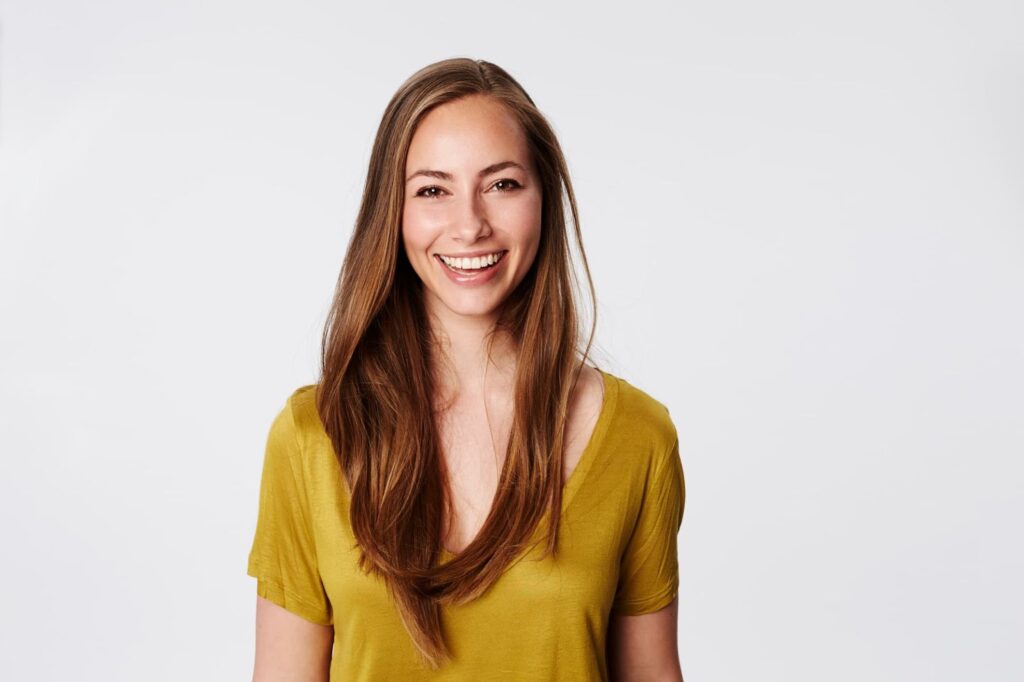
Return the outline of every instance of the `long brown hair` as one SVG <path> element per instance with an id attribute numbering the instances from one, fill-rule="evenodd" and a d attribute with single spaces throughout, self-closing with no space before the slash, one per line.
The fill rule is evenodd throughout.
<path id="1" fill-rule="evenodd" d="M 567 201 L 592 303 L 596 300 L 580 232 L 577 207 L 564 156 L 551 126 L 519 83 L 495 63 L 454 57 L 424 67 L 403 83 L 387 105 L 374 140 L 361 204 L 324 329 L 317 408 L 337 455 L 350 495 L 350 522 L 360 551 L 359 568 L 383 578 L 415 646 L 429 666 L 437 669 L 450 655 L 441 629 L 441 605 L 463 603 L 481 595 L 523 551 L 547 511 L 550 520 L 545 555 L 555 553 L 562 505 L 564 434 L 570 399 L 590 350 L 596 326 L 596 304 L 592 310 L 590 331 L 584 346 L 578 316 L 579 283 L 572 261 L 564 208 Z M 543 194 L 541 236 L 535 260 L 521 282 L 502 304 L 495 330 L 509 334 L 518 348 L 512 431 L 492 507 L 478 535 L 464 551 L 441 565 L 443 521 L 450 500 L 436 419 L 435 370 L 430 361 L 439 347 L 423 305 L 422 284 L 406 257 L 401 240 L 406 155 L 418 124 L 432 108 L 468 95 L 485 95 L 504 105 L 523 128 Z"/>

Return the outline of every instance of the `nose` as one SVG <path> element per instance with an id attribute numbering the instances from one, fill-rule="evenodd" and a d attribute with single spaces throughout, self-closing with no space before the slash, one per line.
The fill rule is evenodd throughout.
<path id="1" fill-rule="evenodd" d="M 476 192 L 471 192 L 466 195 L 466 200 L 457 203 L 459 207 L 453 218 L 453 226 L 452 235 L 454 239 L 466 243 L 472 243 L 490 235 L 491 230 L 482 198 Z"/>

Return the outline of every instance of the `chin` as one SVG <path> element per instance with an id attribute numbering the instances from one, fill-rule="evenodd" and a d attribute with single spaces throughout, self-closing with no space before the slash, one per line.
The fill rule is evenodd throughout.
<path id="1" fill-rule="evenodd" d="M 461 300 L 457 297 L 443 297 L 439 296 L 435 293 L 434 297 L 437 303 L 456 315 L 468 317 L 490 317 L 497 313 L 499 306 L 490 300 L 472 300 L 472 296 L 468 296 Z"/>
<path id="2" fill-rule="evenodd" d="M 443 303 L 452 313 L 466 317 L 492 317 L 498 310 L 497 306 L 462 305 Z"/>

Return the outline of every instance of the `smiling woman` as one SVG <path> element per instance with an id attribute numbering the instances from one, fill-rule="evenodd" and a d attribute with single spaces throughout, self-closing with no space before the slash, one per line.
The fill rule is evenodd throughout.
<path id="1" fill-rule="evenodd" d="M 274 679 L 279 670 L 302 679 L 510 679 L 533 680 L 681 679 L 676 643 L 677 537 L 686 493 L 676 430 L 666 406 L 629 382 L 587 363 L 594 327 L 585 339 L 580 328 L 566 204 L 592 298 L 593 294 L 567 165 L 551 127 L 518 82 L 494 63 L 459 58 L 431 64 L 406 81 L 388 104 L 375 140 L 363 198 L 324 333 L 320 381 L 294 390 L 270 427 L 248 574 L 258 579 L 256 679 Z"/>
<path id="2" fill-rule="evenodd" d="M 540 240 L 543 196 L 540 181 L 532 165 L 530 147 L 521 127 L 505 105 L 486 95 L 469 95 L 432 110 L 420 122 L 410 144 L 406 164 L 409 173 L 402 220 L 402 235 L 406 257 L 424 286 L 424 301 L 429 310 L 443 317 L 445 308 L 457 315 L 470 316 L 493 313 L 523 279 L 535 259 Z M 425 170 L 441 163 L 445 170 Z M 426 177 L 435 181 L 421 187 Z M 489 163 L 494 158 L 504 159 L 495 163 Z"/>

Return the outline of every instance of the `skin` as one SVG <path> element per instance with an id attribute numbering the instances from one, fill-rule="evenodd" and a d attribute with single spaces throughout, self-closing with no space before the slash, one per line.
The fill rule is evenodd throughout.
<path id="1" fill-rule="evenodd" d="M 497 338 L 490 360 L 486 355 L 485 335 L 493 328 L 503 302 L 526 275 L 536 256 L 541 234 L 542 192 L 532 165 L 526 139 L 514 118 L 491 98 L 472 96 L 433 109 L 420 123 L 412 140 L 406 162 L 402 236 L 405 255 L 423 283 L 425 306 L 435 332 L 442 339 L 442 357 L 435 358 L 439 373 L 439 401 L 448 406 L 438 424 L 455 508 L 447 518 L 444 545 L 451 553 L 462 551 L 476 535 L 489 512 L 501 470 L 511 423 L 516 353 L 511 339 Z M 435 254 L 451 256 L 483 250 L 490 252 L 507 251 L 497 275 L 482 287 L 464 287 L 450 281 Z M 481 170 L 506 162 L 514 164 L 480 176 Z M 443 171 L 448 178 L 418 172 Z"/>
<path id="2" fill-rule="evenodd" d="M 407 180 L 401 237 L 408 260 L 424 284 L 425 306 L 434 328 L 444 341 L 445 372 L 440 379 L 444 391 L 478 397 L 484 394 L 484 372 L 487 368 L 487 383 L 498 396 L 508 394 L 514 374 L 515 352 L 509 339 L 499 338 L 493 351 L 492 364 L 488 368 L 484 338 L 495 322 L 501 305 L 527 273 L 536 256 L 541 234 L 542 191 L 531 162 L 527 140 L 514 118 L 502 106 L 486 96 L 471 96 L 435 108 L 420 122 L 407 155 L 405 175 Z M 508 252 L 497 276 L 482 287 L 466 287 L 450 282 L 434 254 L 455 255 L 479 250 Z M 484 168 L 507 160 L 517 164 L 479 177 Z M 421 170 L 442 171 L 452 176 L 450 180 L 415 174 Z"/>
<path id="3" fill-rule="evenodd" d="M 253 682 L 328 682 L 331 653 L 334 636 L 334 627 L 314 624 L 262 597 L 257 595 L 255 656 Z"/>
<path id="4" fill-rule="evenodd" d="M 450 477 L 453 508 L 445 535 L 445 548 L 456 553 L 463 550 L 478 533 L 492 504 L 511 423 L 516 351 L 510 339 L 498 338 L 488 359 L 484 336 L 493 328 L 502 303 L 522 280 L 536 258 L 541 232 L 542 193 L 523 131 L 505 107 L 485 96 L 473 95 L 436 107 L 419 123 L 406 158 L 402 240 L 406 256 L 423 283 L 427 314 L 442 341 L 439 388 L 450 406 L 438 427 Z M 334 628 L 313 624 L 263 598 L 257 597 L 257 649 L 254 682 L 285 681 L 324 682 L 328 679 Z M 676 602 L 653 614 L 613 618 L 608 627 L 607 650 L 611 680 L 681 681 L 676 643 Z M 564 471 L 567 478 L 578 461 L 596 423 L 603 400 L 603 379 L 597 369 L 587 367 L 571 400 Z M 455 255 L 478 250 L 492 251 L 507 250 L 504 266 L 491 281 L 480 287 L 462 287 L 448 279 L 434 254 Z M 513 164 L 481 176 L 482 170 L 508 160 Z M 443 171 L 448 177 L 417 174 L 420 170 Z M 480 452 L 495 454 L 482 458 Z"/>
<path id="5" fill-rule="evenodd" d="M 678 599 L 674 599 L 669 605 L 658 611 L 638 616 L 611 616 L 606 639 L 606 651 L 609 679 L 614 681 L 645 682 L 683 682 L 677 642 Z"/>

